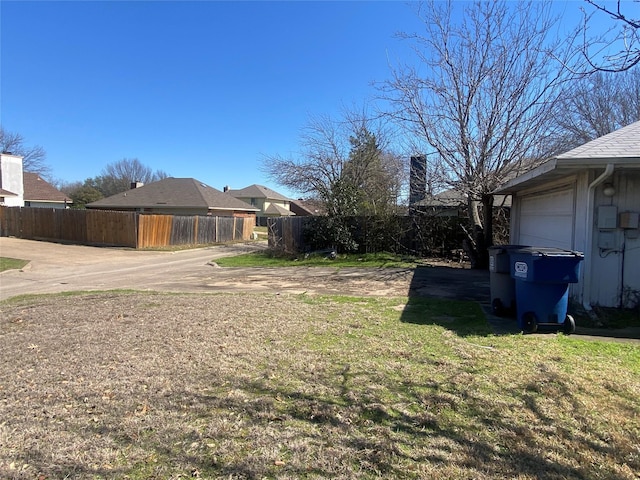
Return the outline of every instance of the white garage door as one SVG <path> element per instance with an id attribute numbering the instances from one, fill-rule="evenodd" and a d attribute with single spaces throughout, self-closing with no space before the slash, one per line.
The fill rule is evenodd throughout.
<path id="1" fill-rule="evenodd" d="M 573 249 L 574 211 L 574 188 L 568 188 L 559 190 L 526 196 L 520 198 L 520 214 L 518 244 L 551 247 L 566 249 Z"/>

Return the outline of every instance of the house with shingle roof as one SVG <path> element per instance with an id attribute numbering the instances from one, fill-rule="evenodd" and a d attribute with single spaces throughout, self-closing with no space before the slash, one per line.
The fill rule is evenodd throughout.
<path id="1" fill-rule="evenodd" d="M 24 196 L 24 206 L 30 207 L 51 208 L 66 208 L 72 203 L 72 199 L 44 180 L 39 174 L 30 172 L 23 172 Z"/>
<path id="2" fill-rule="evenodd" d="M 67 208 L 73 202 L 67 195 L 57 189 L 36 173 L 23 171 L 22 156 L 3 153 L 0 156 L 0 205 L 8 206 L 50 208 Z"/>
<path id="3" fill-rule="evenodd" d="M 193 178 L 174 178 L 170 177 L 162 180 L 145 185 L 87 204 L 85 208 L 107 210 L 132 211 L 147 213 L 183 215 L 243 216 L 255 215 L 260 210 L 230 195 Z"/>
<path id="4" fill-rule="evenodd" d="M 291 200 L 283 195 L 267 187 L 260 185 L 254 184 L 242 189 L 231 190 L 225 187 L 225 192 L 259 209 L 256 217 L 278 217 L 295 215 L 290 208 Z"/>
<path id="5" fill-rule="evenodd" d="M 640 125 L 639 121 L 566 152 L 505 183 L 495 193 L 512 195 L 510 243 L 515 244 L 553 247 L 584 252 L 579 283 L 571 286 L 570 296 L 588 309 L 595 305 L 607 307 L 637 307 L 640 303 L 640 167 Z"/>
<path id="6" fill-rule="evenodd" d="M 293 198 L 290 202 L 290 208 L 291 212 L 298 216 L 315 216 L 326 215 L 326 210 L 322 202 L 318 200 L 314 199 L 299 199 L 295 200 Z"/>
<path id="7" fill-rule="evenodd" d="M 459 190 L 453 189 L 447 189 L 435 194 L 426 194 L 424 198 L 411 203 L 410 207 L 415 212 L 442 217 L 457 217 L 466 215 L 466 211 L 468 204 L 468 200 L 467 195 Z M 494 195 L 494 207 L 504 207 L 509 208 L 511 205 L 511 197 L 503 195 Z"/>

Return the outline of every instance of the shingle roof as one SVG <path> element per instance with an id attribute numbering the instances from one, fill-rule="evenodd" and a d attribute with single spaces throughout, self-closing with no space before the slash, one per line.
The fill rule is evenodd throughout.
<path id="1" fill-rule="evenodd" d="M 228 194 L 207 185 L 193 178 L 175 178 L 171 177 L 120 193 L 88 204 L 87 208 L 149 208 L 170 207 L 193 208 L 203 208 L 225 210 L 258 211 L 256 208 Z"/>
<path id="2" fill-rule="evenodd" d="M 276 204 L 271 203 L 269 206 L 265 211 L 265 214 L 270 215 L 289 216 L 293 216 L 296 214 L 289 210 Z"/>
<path id="3" fill-rule="evenodd" d="M 71 203 L 72 201 L 68 196 L 54 187 L 43 179 L 36 173 L 27 172 L 23 172 L 23 187 L 24 191 L 23 196 L 25 201 L 39 201 L 48 202 Z"/>
<path id="4" fill-rule="evenodd" d="M 535 168 L 507 182 L 493 193 L 513 193 L 524 189 L 540 185 L 550 181 L 557 180 L 588 169 L 603 169 L 609 164 L 614 164 L 616 169 L 640 169 L 640 120 L 608 134 L 598 138 L 551 159 Z"/>
<path id="5" fill-rule="evenodd" d="M 227 192 L 237 198 L 262 198 L 271 200 L 290 201 L 290 199 L 275 191 L 267 187 L 255 184 L 249 186 L 242 189 L 230 190 Z"/>
<path id="6" fill-rule="evenodd" d="M 18 196 L 18 195 L 14 193 L 4 189 L 0 188 L 0 195 L 5 196 Z"/>
<path id="7" fill-rule="evenodd" d="M 633 158 L 640 159 L 640 120 L 622 128 L 584 144 L 558 156 L 558 160 L 571 159 L 614 159 Z"/>
<path id="8" fill-rule="evenodd" d="M 299 199 L 297 200 L 291 200 L 290 205 L 290 210 L 297 215 L 303 216 L 308 215 L 323 215 L 326 213 L 324 208 L 321 202 L 313 200 L 305 200 Z"/>

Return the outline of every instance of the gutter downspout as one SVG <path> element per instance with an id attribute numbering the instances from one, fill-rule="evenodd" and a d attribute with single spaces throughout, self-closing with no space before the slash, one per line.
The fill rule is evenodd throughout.
<path id="1" fill-rule="evenodd" d="M 582 303 L 583 307 L 587 312 L 591 312 L 592 308 L 590 303 L 591 297 L 591 274 L 592 264 L 591 257 L 593 241 L 593 230 L 594 228 L 593 215 L 595 200 L 594 192 L 595 188 L 606 180 L 614 173 L 615 165 L 609 162 L 602 174 L 589 184 L 587 192 L 587 203 L 585 229 L 586 229 L 586 237 L 584 257 L 583 282 L 582 293 Z"/>

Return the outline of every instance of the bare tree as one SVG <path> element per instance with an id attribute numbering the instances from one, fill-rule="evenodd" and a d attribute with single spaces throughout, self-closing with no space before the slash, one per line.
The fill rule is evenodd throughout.
<path id="1" fill-rule="evenodd" d="M 159 170 L 154 171 L 149 167 L 143 164 L 136 158 L 124 158 L 124 159 L 111 163 L 104 167 L 99 175 L 93 179 L 88 179 L 85 183 L 101 192 L 105 197 L 126 191 L 130 189 L 133 182 L 141 182 L 145 184 L 160 180 L 169 176 L 166 172 Z"/>
<path id="2" fill-rule="evenodd" d="M 26 142 L 22 134 L 9 132 L 0 126 L 0 150 L 4 153 L 10 153 L 23 157 L 23 170 L 30 172 L 37 173 L 44 178 L 50 178 L 51 170 L 46 161 L 46 152 L 40 145 L 30 146 L 26 145 Z"/>
<path id="3" fill-rule="evenodd" d="M 341 120 L 337 121 L 328 116 L 313 117 L 304 128 L 301 137 L 301 151 L 296 157 L 266 156 L 262 163 L 262 170 L 276 183 L 296 192 L 318 198 L 324 205 L 331 216 L 387 213 L 395 207 L 400 190 L 400 181 L 402 174 L 401 160 L 389 150 L 389 134 L 383 122 L 371 118 L 363 111 L 352 110 L 345 112 Z"/>
<path id="4" fill-rule="evenodd" d="M 422 33 L 400 35 L 413 43 L 418 62 L 415 66 L 404 65 L 393 69 L 391 79 L 382 86 L 383 95 L 392 105 L 391 115 L 417 139 L 422 141 L 430 165 L 428 170 L 439 177 L 443 185 L 456 189 L 467 197 L 471 221 L 469 252 L 475 266 L 484 267 L 488 264 L 487 247 L 492 244 L 492 191 L 505 180 L 537 160 L 547 158 L 552 153 L 553 118 L 566 76 L 563 66 L 542 49 L 553 49 L 556 56 L 562 56 L 562 44 L 550 36 L 556 20 L 550 14 L 550 2 L 535 2 L 479 1 L 469 4 L 429 1 L 421 5 L 417 13 L 425 25 Z M 462 8 L 464 12 L 454 12 L 454 8 Z"/>
<path id="5" fill-rule="evenodd" d="M 572 85 L 571 90 L 563 97 L 562 106 L 559 110 L 557 120 L 564 133 L 558 137 L 562 144 L 558 147 L 567 150 L 614 131 L 633 122 L 640 120 L 640 70 L 634 69 L 621 72 L 597 72 L 576 81 Z"/>
<path id="6" fill-rule="evenodd" d="M 603 1 L 584 0 L 597 10 L 591 16 L 584 12 L 584 21 L 581 29 L 582 37 L 581 53 L 587 62 L 589 71 L 620 72 L 628 70 L 640 63 L 640 1 L 622 2 L 618 0 L 615 7 L 609 7 Z M 609 16 L 613 23 L 611 28 L 605 33 L 593 38 L 589 37 L 589 24 L 594 14 L 604 14 Z"/>

